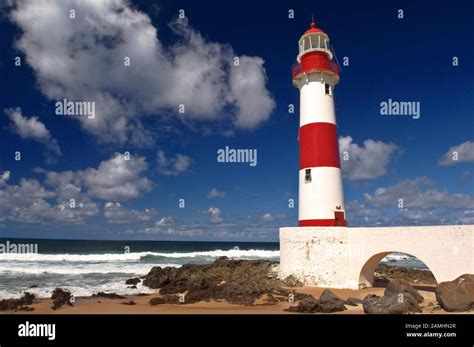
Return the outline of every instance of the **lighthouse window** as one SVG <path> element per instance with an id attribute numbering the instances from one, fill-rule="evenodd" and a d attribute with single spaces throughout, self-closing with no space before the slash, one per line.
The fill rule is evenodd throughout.
<path id="1" fill-rule="evenodd" d="M 310 48 L 310 43 L 309 38 L 305 38 L 304 41 L 304 50 L 309 50 Z"/>
<path id="2" fill-rule="evenodd" d="M 331 95 L 331 89 L 330 85 L 326 83 L 325 86 L 325 94 L 327 95 Z"/>
<path id="3" fill-rule="evenodd" d="M 311 181 L 311 169 L 305 169 L 305 183 L 311 183 L 312 179 Z"/>

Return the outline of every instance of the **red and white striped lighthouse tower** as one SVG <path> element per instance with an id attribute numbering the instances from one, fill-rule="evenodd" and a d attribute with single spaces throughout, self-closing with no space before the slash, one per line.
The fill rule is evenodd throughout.
<path id="1" fill-rule="evenodd" d="M 300 90 L 300 111 L 299 144 L 300 150 L 299 185 L 299 226 L 347 226 L 345 215 L 343 188 L 340 165 L 334 102 L 334 88 L 339 80 L 339 67 L 333 60 L 333 54 L 330 48 L 328 35 L 318 28 L 313 21 L 310 28 L 302 36 L 299 41 L 299 53 L 297 57 L 297 63 L 293 69 L 293 84 Z"/>

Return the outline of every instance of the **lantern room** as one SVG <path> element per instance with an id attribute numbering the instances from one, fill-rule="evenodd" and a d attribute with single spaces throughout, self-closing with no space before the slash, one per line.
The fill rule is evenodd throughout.
<path id="1" fill-rule="evenodd" d="M 297 59 L 298 62 L 301 62 L 301 57 L 305 54 L 312 52 L 321 52 L 326 53 L 330 61 L 333 56 L 332 52 L 330 48 L 329 38 L 327 34 L 322 31 L 321 29 L 317 28 L 315 22 L 313 21 L 310 28 L 303 34 L 299 41 L 299 53 Z"/>

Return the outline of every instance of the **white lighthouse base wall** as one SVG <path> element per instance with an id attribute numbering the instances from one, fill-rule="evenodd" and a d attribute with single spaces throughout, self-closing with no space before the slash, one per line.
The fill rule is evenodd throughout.
<path id="1" fill-rule="evenodd" d="M 474 225 L 451 225 L 447 226 L 378 227 L 347 228 L 343 227 L 292 227 L 280 228 L 280 277 L 285 278 L 291 274 L 307 285 L 324 287 L 356 289 L 372 285 L 374 270 L 381 260 L 387 255 L 394 252 L 406 253 L 416 257 L 430 269 L 438 283 L 452 280 L 461 275 L 467 273 L 474 274 Z"/>

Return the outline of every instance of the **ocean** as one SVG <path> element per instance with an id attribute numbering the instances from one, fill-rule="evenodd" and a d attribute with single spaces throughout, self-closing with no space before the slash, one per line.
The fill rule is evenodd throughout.
<path id="1" fill-rule="evenodd" d="M 178 267 L 186 263 L 204 264 L 213 262 L 218 257 L 225 256 L 235 259 L 258 259 L 279 260 L 279 243 L 227 242 L 128 241 L 23 239 L 0 239 L 0 299 L 20 297 L 26 290 L 40 297 L 50 297 L 55 287 L 67 288 L 76 296 L 89 296 L 100 291 L 121 294 L 132 294 L 154 292 L 153 290 L 138 284 L 135 290 L 124 283 L 128 278 L 146 275 L 153 266 L 167 266 Z M 404 254 L 392 253 L 381 261 L 394 265 L 425 269 L 425 265 L 415 258 Z M 21 245 L 33 245 L 37 247 L 36 253 L 12 253 L 13 247 Z M 8 244 L 11 252 L 6 249 Z"/>

